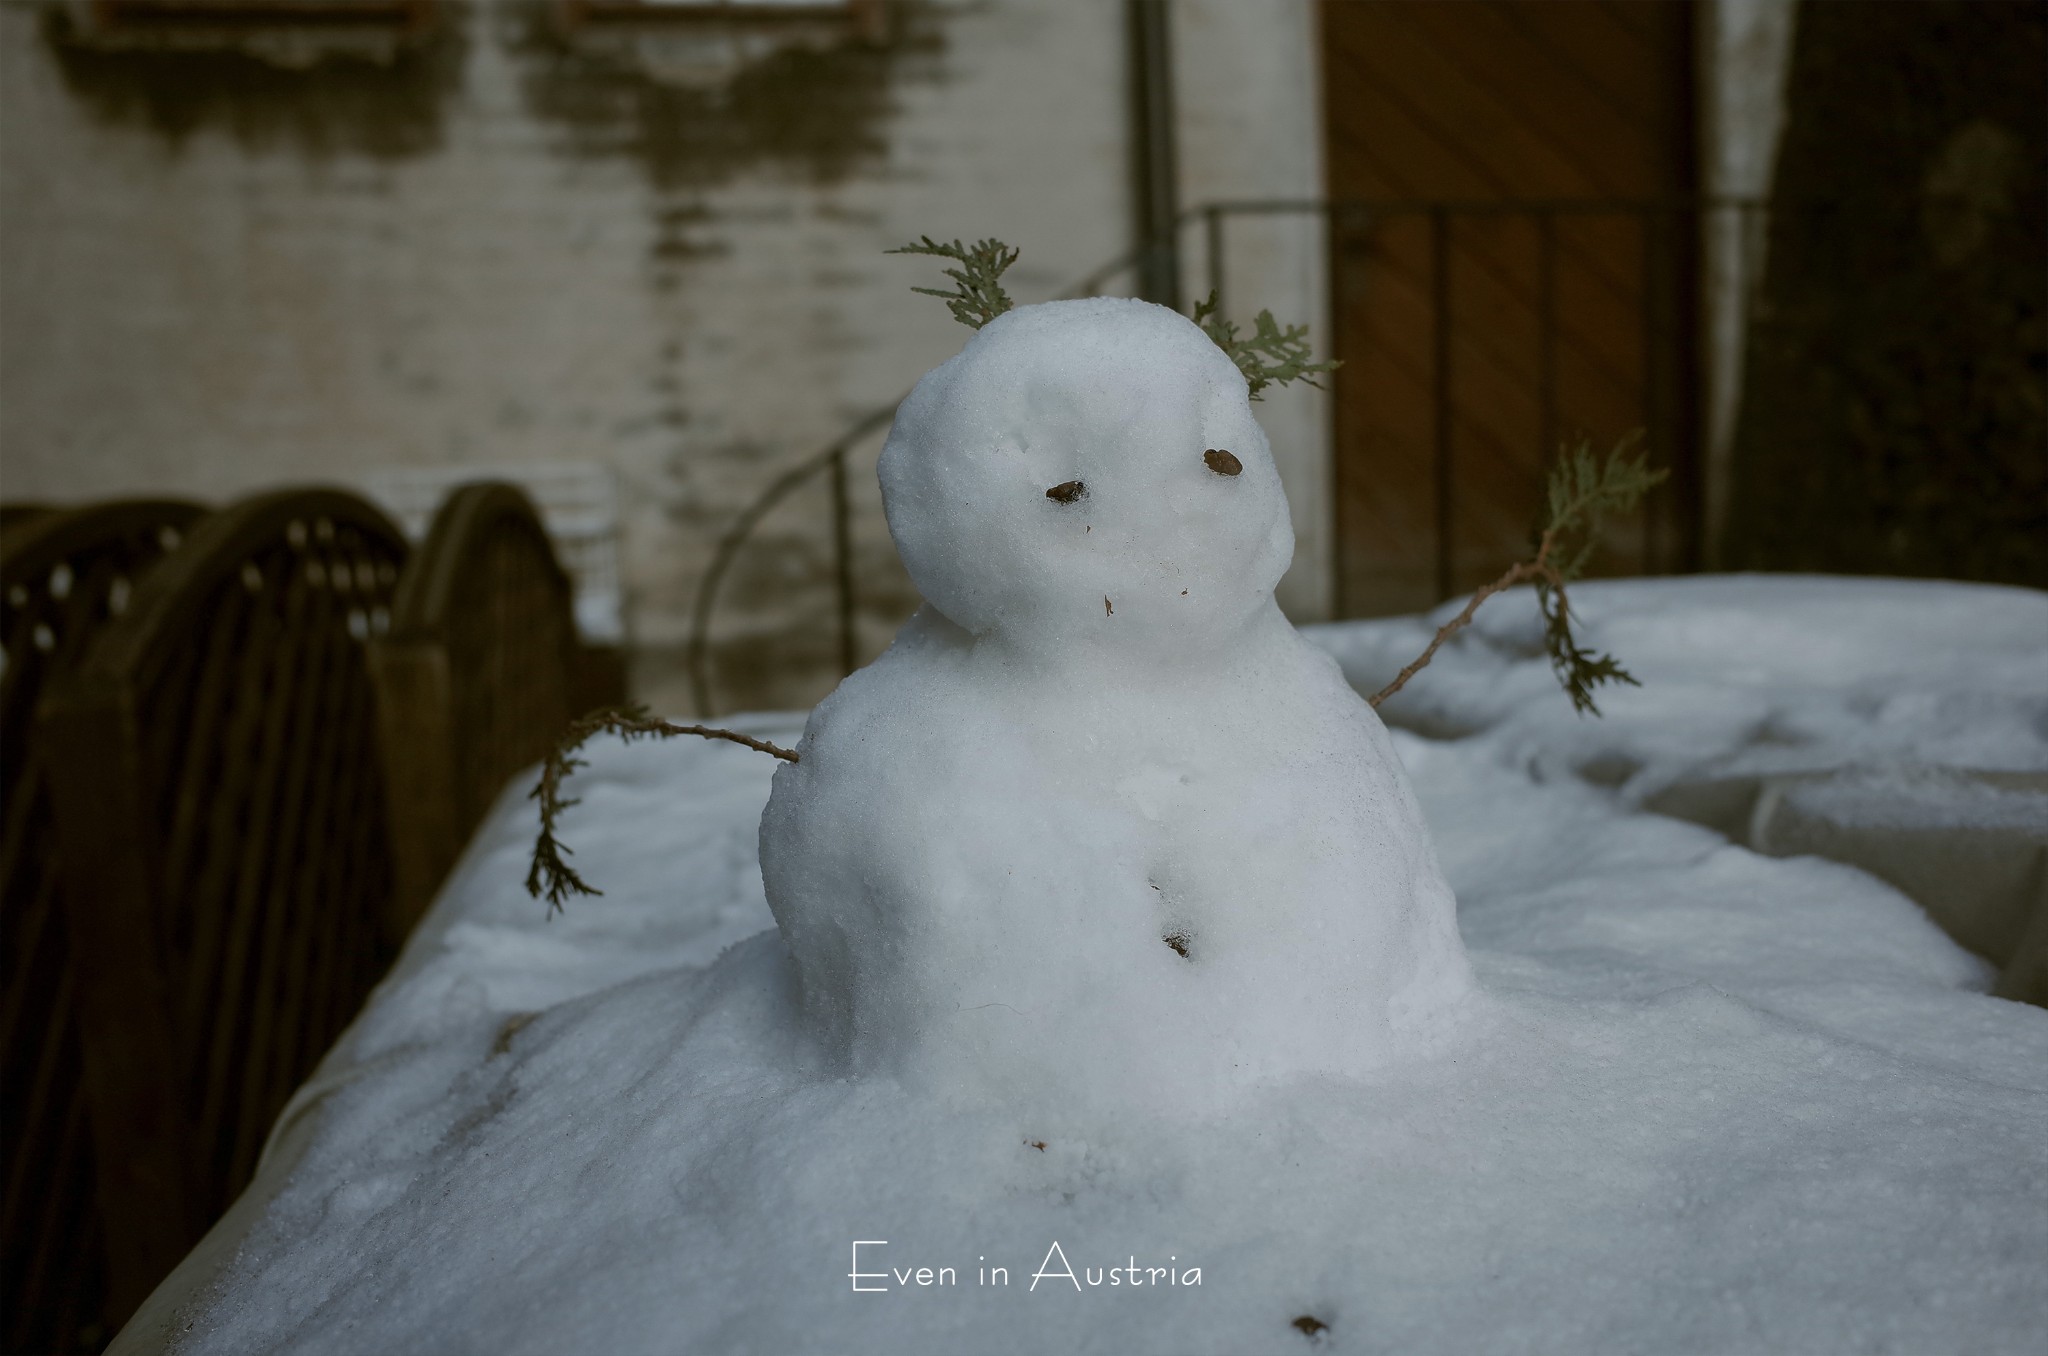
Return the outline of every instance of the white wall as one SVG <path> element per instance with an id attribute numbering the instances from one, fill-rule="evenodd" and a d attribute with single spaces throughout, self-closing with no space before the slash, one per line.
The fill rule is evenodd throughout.
<path id="1" fill-rule="evenodd" d="M 1702 0 L 1698 10 L 1697 43 L 1701 192 L 1711 199 L 1760 200 L 1769 196 L 1785 114 L 1786 84 L 1792 49 L 1796 0 Z M 1752 293 L 1764 274 L 1766 234 L 1764 217 L 1723 210 L 1709 213 L 1702 226 L 1702 290 L 1704 321 L 1704 471 L 1706 564 L 1716 567 L 1730 502 L 1730 459 L 1741 394 L 1744 342 Z"/>
<path id="2" fill-rule="evenodd" d="M 1186 208 L 1219 201 L 1320 199 L 1324 194 L 1322 121 L 1314 5 L 1305 0 L 1175 0 L 1172 11 L 1181 201 Z M 1329 618 L 1334 588 L 1331 421 L 1329 394 L 1300 384 L 1268 391 L 1256 409 L 1274 450 L 1288 494 L 1297 538 L 1296 562 L 1278 590 L 1282 606 L 1297 623 Z M 1224 309 L 1247 330 L 1256 311 L 1269 308 L 1280 323 L 1308 324 L 1319 356 L 1327 357 L 1330 331 L 1326 231 L 1320 214 L 1229 218 L 1225 230 Z M 1182 236 L 1188 304 L 1208 292 L 1205 234 L 1198 224 Z"/>
<path id="3" fill-rule="evenodd" d="M 581 115 L 549 106 L 548 60 L 522 47 L 514 6 L 459 9 L 468 49 L 438 111 L 438 143 L 410 154 L 373 154 L 345 127 L 324 152 L 286 126 L 236 126 L 232 106 L 177 137 L 121 104 L 118 74 L 94 98 L 68 86 L 31 6 L 0 6 L 0 297 L 0 492 L 12 499 L 79 500 L 124 493 L 183 493 L 221 501 L 266 485 L 363 479 L 381 468 L 595 461 L 613 469 L 621 489 L 626 596 L 635 638 L 656 649 L 680 642 L 691 595 L 715 536 L 778 471 L 896 394 L 965 338 L 939 302 L 908 290 L 937 280 L 934 262 L 881 254 L 914 235 L 1001 235 L 1026 249 L 1012 276 L 1020 299 L 1040 298 L 1124 248 L 1130 234 L 1121 10 L 1112 5 L 929 6 L 908 16 L 916 40 L 890 59 L 880 91 L 857 92 L 853 110 L 882 105 L 864 130 L 876 149 L 826 173 L 802 155 L 670 156 L 646 148 L 647 122 L 599 99 Z M 769 520 L 722 623 L 727 631 L 771 630 L 826 610 L 823 506 L 815 493 Z M 865 565 L 890 566 L 872 486 L 872 446 L 856 469 Z M 815 698 L 828 674 L 766 692 L 771 700 Z M 656 667 L 655 696 L 676 703 L 673 673 Z"/>
<path id="4" fill-rule="evenodd" d="M 533 4 L 450 5 L 458 37 L 440 75 L 410 82 L 348 66 L 371 90 L 334 90 L 336 65 L 166 102 L 167 58 L 62 63 L 34 4 L 0 4 L 0 494 L 54 502 L 169 492 L 222 501 L 269 486 L 332 480 L 360 485 L 405 469 L 601 464 L 617 478 L 627 626 L 644 653 L 635 680 L 659 705 L 687 705 L 677 651 L 713 541 L 774 476 L 901 391 L 966 338 L 940 302 L 908 291 L 938 281 L 936 262 L 881 253 L 916 235 L 1007 238 L 1025 251 L 1010 280 L 1019 301 L 1043 299 L 1129 247 L 1133 231 L 1125 11 L 1116 3 L 997 0 L 898 7 L 895 43 L 881 54 L 774 56 L 774 41 L 654 45 L 662 78 L 619 77 L 532 39 Z M 1312 6 L 1305 0 L 1177 0 L 1172 14 L 1182 203 L 1251 196 L 1318 197 L 1322 186 Z M 730 703 L 814 701 L 833 681 L 823 481 L 769 516 L 730 579 L 719 619 Z M 1273 392 L 1260 408 L 1289 488 L 1301 547 L 1281 601 L 1300 620 L 1327 615 L 1330 570 L 1327 401 L 1301 388 Z M 1321 223 L 1232 224 L 1228 309 L 1245 324 L 1260 306 L 1328 335 Z M 863 653 L 877 652 L 912 599 L 887 540 L 871 475 L 879 434 L 854 457 Z M 844 112 L 790 133 L 777 102 L 822 87 Z M 1199 229 L 1187 234 L 1189 289 L 1199 296 L 1205 265 Z M 742 129 L 736 143 L 687 124 L 717 115 Z M 775 639 L 794 631 L 814 639 L 807 655 Z"/>

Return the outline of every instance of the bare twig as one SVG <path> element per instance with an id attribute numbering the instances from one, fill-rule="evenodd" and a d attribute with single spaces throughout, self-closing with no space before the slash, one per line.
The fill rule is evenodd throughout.
<path id="1" fill-rule="evenodd" d="M 1368 698 L 1369 705 L 1376 708 L 1404 687 L 1408 680 L 1428 665 L 1442 644 L 1472 621 L 1479 606 L 1494 594 L 1539 576 L 1550 570 L 1546 562 L 1550 534 L 1546 534 L 1545 541 L 1536 558 L 1516 564 L 1494 581 L 1475 591 L 1461 611 L 1439 629 L 1425 650 L 1399 672 L 1389 684 Z"/>
<path id="2" fill-rule="evenodd" d="M 1572 633 L 1566 582 L 1577 577 L 1596 545 L 1598 523 L 1606 513 L 1630 511 L 1668 473 L 1651 470 L 1639 455 L 1632 455 L 1638 434 L 1624 437 L 1603 461 L 1594 457 L 1585 441 L 1565 450 L 1549 478 L 1544 516 L 1533 557 L 1509 568 L 1497 579 L 1476 591 L 1457 615 L 1440 627 L 1426 649 L 1368 702 L 1376 709 L 1430 663 L 1440 646 L 1471 622 L 1479 606 L 1492 595 L 1524 582 L 1534 582 L 1545 625 L 1545 643 L 1554 671 L 1579 713 L 1599 714 L 1592 690 L 1603 683 L 1640 684 L 1611 656 L 1579 647 Z"/>
<path id="3" fill-rule="evenodd" d="M 570 894 L 600 895 L 604 892 L 588 884 L 565 860 L 573 851 L 556 837 L 559 815 L 578 802 L 561 795 L 564 779 L 588 762 L 574 756 L 584 743 L 600 733 L 616 733 L 625 743 L 642 738 L 666 738 L 686 735 L 730 741 L 792 763 L 799 761 L 796 752 L 731 730 L 697 725 L 680 725 L 652 716 L 644 706 L 599 709 L 573 722 L 543 762 L 541 776 L 529 797 L 539 802 L 540 825 L 525 886 L 532 897 L 547 896 L 551 914 L 559 909 Z"/>

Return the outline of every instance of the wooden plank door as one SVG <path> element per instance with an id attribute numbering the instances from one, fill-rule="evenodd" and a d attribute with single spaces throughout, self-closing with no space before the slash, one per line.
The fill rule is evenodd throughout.
<path id="1" fill-rule="evenodd" d="M 1653 459 L 1675 473 L 1647 511 L 1611 530 L 1602 563 L 1609 573 L 1651 572 L 1691 566 L 1697 547 L 1692 435 L 1692 280 L 1690 6 L 1686 0 L 1322 0 L 1321 23 L 1331 229 L 1334 349 L 1346 364 L 1335 376 L 1337 596 L 1340 616 L 1417 610 L 1484 582 L 1526 551 L 1545 473 L 1561 441 L 1586 436 L 1601 448 L 1640 428 Z"/>

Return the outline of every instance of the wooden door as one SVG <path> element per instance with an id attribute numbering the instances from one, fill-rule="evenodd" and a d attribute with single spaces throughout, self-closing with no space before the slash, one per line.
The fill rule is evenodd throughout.
<path id="1" fill-rule="evenodd" d="M 1696 552 L 1692 431 L 1692 278 L 1690 8 L 1686 0 L 1322 0 L 1321 21 L 1331 231 L 1335 374 L 1337 595 L 1340 616 L 1416 610 L 1483 583 L 1526 552 L 1546 470 L 1561 441 L 1586 435 L 1600 448 L 1639 428 L 1654 461 L 1675 473 L 1644 514 L 1612 528 L 1601 563 L 1609 573 L 1642 573 L 1690 566 Z"/>

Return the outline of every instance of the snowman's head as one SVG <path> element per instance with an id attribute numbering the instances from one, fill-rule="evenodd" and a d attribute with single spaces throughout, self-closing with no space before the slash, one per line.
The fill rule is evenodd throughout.
<path id="1" fill-rule="evenodd" d="M 1252 415 L 1245 380 L 1230 359 L 1194 324 L 1169 308 L 1129 299 L 1101 298 L 1027 306 L 1002 315 L 982 328 L 959 354 L 926 375 L 899 409 L 879 466 L 889 527 L 908 571 L 927 602 L 965 630 L 1045 653 L 1070 647 L 1177 658 L 1225 642 L 1265 606 L 1292 556 L 1294 534 L 1266 439 Z"/>

